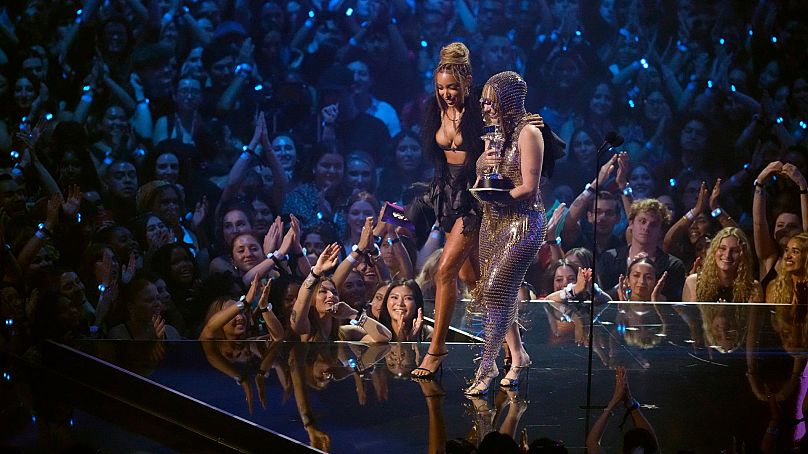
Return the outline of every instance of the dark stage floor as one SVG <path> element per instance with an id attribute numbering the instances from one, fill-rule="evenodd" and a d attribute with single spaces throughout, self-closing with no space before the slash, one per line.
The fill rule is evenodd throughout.
<path id="1" fill-rule="evenodd" d="M 576 343 L 575 324 L 562 321 L 541 303 L 526 303 L 521 313 L 526 329 L 525 342 L 534 364 L 520 389 L 511 391 L 497 389 L 482 399 L 468 399 L 460 392 L 472 374 L 479 345 L 453 342 L 440 381 L 419 383 L 407 379 L 427 347 L 409 343 L 385 345 L 241 342 L 203 343 L 192 341 L 166 343 L 101 341 L 81 343 L 78 348 L 86 357 L 54 345 L 43 354 L 44 375 L 31 368 L 4 383 L 4 392 L 18 393 L 24 385 L 33 396 L 48 388 L 51 396 L 63 401 L 58 415 L 41 415 L 36 422 L 21 408 L 15 416 L 28 420 L 14 423 L 2 443 L 32 449 L 43 436 L 42 418 L 55 418 L 63 437 L 84 440 L 113 452 L 141 450 L 155 452 L 232 449 L 238 451 L 290 452 L 310 444 L 337 453 L 379 452 L 422 453 L 448 439 L 480 437 L 492 429 L 519 435 L 525 427 L 530 439 L 542 436 L 564 441 L 575 452 L 583 448 L 587 431 L 613 393 L 615 365 L 628 367 L 630 388 L 656 431 L 664 452 L 688 449 L 697 452 L 717 452 L 730 446 L 733 439 L 750 447 L 759 446 L 770 418 L 766 392 L 780 395 L 784 421 L 800 417 L 806 382 L 799 373 L 804 366 L 806 343 L 791 307 L 716 305 L 609 305 L 598 307 L 589 389 L 589 349 Z M 622 409 L 613 415 L 602 442 L 609 453 L 619 451 Z M 476 318 L 459 311 L 455 324 L 473 333 L 477 328 Z M 7 370 L 21 367 L 5 358 Z M 588 389 L 591 393 L 590 411 L 586 411 Z M 231 376 L 245 377 L 241 386 Z M 54 380 L 63 392 L 53 393 Z M 248 437 L 254 444 L 239 444 Z M 99 359 L 121 369 L 100 364 Z"/>

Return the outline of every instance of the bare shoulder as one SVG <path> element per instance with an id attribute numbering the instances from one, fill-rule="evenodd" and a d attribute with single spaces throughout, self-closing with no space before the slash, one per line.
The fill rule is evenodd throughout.
<path id="1" fill-rule="evenodd" d="M 518 142 L 519 147 L 526 150 L 529 149 L 533 149 L 538 151 L 542 151 L 544 146 L 543 136 L 539 128 L 530 124 L 528 124 L 523 127 L 519 133 Z"/>
<path id="2" fill-rule="evenodd" d="M 698 278 L 698 274 L 697 273 L 693 273 L 686 277 L 685 285 L 691 286 L 695 286 L 696 283 Z"/>
<path id="3" fill-rule="evenodd" d="M 535 139 L 539 140 L 543 142 L 543 137 L 540 129 L 536 126 L 529 123 L 523 126 L 520 132 L 519 137 L 520 142 L 524 138 Z"/>

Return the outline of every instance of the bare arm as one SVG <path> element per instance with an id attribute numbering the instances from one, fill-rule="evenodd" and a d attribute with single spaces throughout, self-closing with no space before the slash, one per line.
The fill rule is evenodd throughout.
<path id="1" fill-rule="evenodd" d="M 223 327 L 234 318 L 235 318 L 242 309 L 237 305 L 233 305 L 212 315 L 200 334 L 199 340 L 215 340 L 216 338 L 215 333 Z"/>
<path id="2" fill-rule="evenodd" d="M 753 237 L 756 254 L 760 261 L 760 275 L 763 276 L 773 266 L 778 254 L 777 246 L 770 234 L 766 213 L 765 189 L 762 185 L 771 174 L 779 172 L 782 168 L 783 164 L 778 161 L 769 164 L 759 175 L 757 179 L 758 186 L 754 187 L 754 193 L 752 213 L 753 217 Z"/>
<path id="3" fill-rule="evenodd" d="M 535 195 L 539 189 L 539 183 L 542 169 L 544 146 L 543 138 L 539 129 L 532 125 L 526 125 L 522 129 L 519 135 L 518 144 L 520 151 L 520 166 L 522 179 L 522 183 L 510 191 L 510 194 L 513 199 L 518 200 L 529 198 Z"/>
<path id="4" fill-rule="evenodd" d="M 319 279 L 315 276 L 322 276 L 326 271 L 335 267 L 337 263 L 340 247 L 335 243 L 326 247 L 319 257 L 316 264 L 312 267 L 310 276 L 306 278 L 298 293 L 297 298 L 293 306 L 290 317 L 290 327 L 295 334 L 300 336 L 307 335 L 311 332 L 311 327 L 308 319 L 308 315 L 312 298 L 314 293 L 319 287 Z"/>
<path id="5" fill-rule="evenodd" d="M 682 302 L 697 302 L 696 293 L 696 287 L 698 275 L 696 274 L 692 274 L 686 278 L 683 289 L 682 294 Z"/>

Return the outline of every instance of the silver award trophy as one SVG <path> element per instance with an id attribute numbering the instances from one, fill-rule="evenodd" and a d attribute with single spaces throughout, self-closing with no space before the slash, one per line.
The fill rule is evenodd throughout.
<path id="1" fill-rule="evenodd" d="M 493 202 L 509 198 L 509 191 L 514 188 L 512 181 L 505 176 L 499 173 L 499 164 L 489 168 L 490 172 L 483 175 L 476 187 L 470 189 L 473 195 L 483 201 L 489 202 Z M 501 159 L 503 158 L 504 138 L 500 125 L 488 125 L 484 127 L 484 134 L 481 138 L 488 143 L 489 149 L 493 148 Z"/>

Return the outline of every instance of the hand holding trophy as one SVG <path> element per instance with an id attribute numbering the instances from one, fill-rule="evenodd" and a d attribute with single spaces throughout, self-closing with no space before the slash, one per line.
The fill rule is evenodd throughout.
<path id="1" fill-rule="evenodd" d="M 503 151 L 505 144 L 505 139 L 498 110 L 498 104 L 495 95 L 492 90 L 487 93 L 484 91 L 481 102 L 486 124 L 484 128 L 484 134 L 481 138 L 487 146 L 484 157 L 486 164 L 490 165 L 489 171 L 481 176 L 476 187 L 469 189 L 473 195 L 483 202 L 495 202 L 510 199 L 509 191 L 514 188 L 513 182 L 499 172 L 499 167 L 503 157 Z"/>

